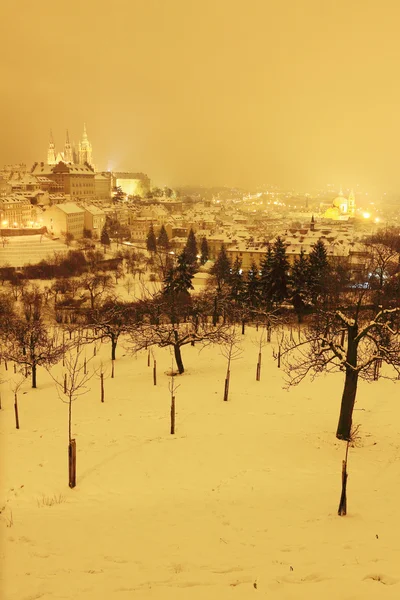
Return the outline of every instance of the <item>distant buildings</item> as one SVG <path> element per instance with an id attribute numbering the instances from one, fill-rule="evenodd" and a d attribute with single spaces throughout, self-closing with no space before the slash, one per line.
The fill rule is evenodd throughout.
<path id="1" fill-rule="evenodd" d="M 63 151 L 56 151 L 55 143 L 53 138 L 52 131 L 50 131 L 50 137 L 47 155 L 47 165 L 55 165 L 61 162 L 68 164 L 90 165 L 94 170 L 94 166 L 92 154 L 92 146 L 88 138 L 86 128 L 86 123 L 84 127 L 82 139 L 79 143 L 77 151 L 75 145 L 70 143 L 69 134 L 68 129 L 66 132 L 66 137 Z"/>
<path id="2" fill-rule="evenodd" d="M 29 200 L 22 196 L 14 195 L 9 195 L 6 197 L 0 197 L 0 228 L 5 229 L 16 227 L 28 227 L 32 218 L 32 206 Z"/>
<path id="3" fill-rule="evenodd" d="M 55 165 L 41 163 L 35 164 L 31 172 L 33 176 L 40 177 L 44 177 L 54 182 L 55 185 L 49 191 L 53 193 L 59 191 L 70 196 L 72 200 L 88 200 L 92 201 L 95 197 L 96 193 L 95 188 L 95 174 L 93 169 L 87 165 L 77 165 L 69 163 L 60 162 Z"/>
<path id="4" fill-rule="evenodd" d="M 341 188 L 339 194 L 332 202 L 332 206 L 327 209 L 323 215 L 325 219 L 338 220 L 347 220 L 355 216 L 355 196 L 353 190 L 350 193 L 348 199 L 344 196 Z"/>

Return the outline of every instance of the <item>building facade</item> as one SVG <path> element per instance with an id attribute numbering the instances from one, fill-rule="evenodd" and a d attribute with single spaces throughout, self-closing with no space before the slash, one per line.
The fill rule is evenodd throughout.
<path id="1" fill-rule="evenodd" d="M 58 191 L 70 195 L 71 200 L 93 200 L 95 197 L 95 173 L 88 165 L 82 165 L 68 164 L 61 162 L 55 165 L 50 165 L 42 163 L 35 165 L 31 173 L 38 177 L 45 177 L 51 180 L 55 183 L 54 189 L 48 190 L 54 192 Z"/>
<path id="2" fill-rule="evenodd" d="M 59 236 L 71 234 L 75 240 L 83 237 L 85 221 L 85 210 L 73 202 L 68 202 L 63 204 L 57 204 L 50 207 L 43 213 L 43 222 L 49 233 Z"/>

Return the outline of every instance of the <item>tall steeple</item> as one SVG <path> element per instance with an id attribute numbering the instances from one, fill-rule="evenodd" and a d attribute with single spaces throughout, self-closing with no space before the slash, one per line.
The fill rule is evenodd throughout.
<path id="1" fill-rule="evenodd" d="M 355 215 L 355 197 L 353 189 L 352 189 L 349 195 L 348 200 L 348 211 L 349 217 L 354 217 Z"/>
<path id="2" fill-rule="evenodd" d="M 50 135 L 48 151 L 47 156 L 47 163 L 50 165 L 55 165 L 56 163 L 56 159 L 55 146 L 53 137 L 52 130 L 50 130 Z"/>
<path id="3" fill-rule="evenodd" d="M 92 146 L 88 139 L 86 128 L 86 124 L 84 124 L 84 128 L 83 133 L 82 140 L 79 144 L 79 164 L 83 164 L 87 163 L 93 167 L 92 154 Z"/>
<path id="4" fill-rule="evenodd" d="M 72 147 L 70 143 L 68 128 L 66 131 L 66 139 L 64 153 L 64 161 L 67 163 L 73 163 L 73 158 Z"/>

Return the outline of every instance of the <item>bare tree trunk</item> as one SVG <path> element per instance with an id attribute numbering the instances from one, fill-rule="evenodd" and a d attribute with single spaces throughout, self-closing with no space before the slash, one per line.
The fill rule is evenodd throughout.
<path id="1" fill-rule="evenodd" d="M 179 345 L 178 344 L 174 344 L 174 355 L 178 370 L 179 374 L 182 374 L 184 371 L 184 367 L 181 355 L 181 350 Z"/>
<path id="2" fill-rule="evenodd" d="M 350 440 L 352 422 L 352 418 L 356 395 L 358 379 L 358 372 L 353 370 L 349 366 L 346 369 L 345 383 L 341 403 L 341 407 L 339 420 L 336 435 L 337 439 Z"/>
<path id="3" fill-rule="evenodd" d="M 18 408 L 17 393 L 15 393 L 14 396 L 14 407 L 15 413 L 16 429 L 19 429 L 19 417 Z"/>
<path id="4" fill-rule="evenodd" d="M 154 358 L 153 369 L 153 384 L 156 385 L 157 383 L 157 378 L 156 365 L 156 361 Z"/>
<path id="5" fill-rule="evenodd" d="M 37 384 L 37 376 L 36 378 L 37 372 L 37 366 L 35 362 L 33 362 L 32 365 L 32 388 L 36 388 L 37 387 L 36 382 Z"/>
<path id="6" fill-rule="evenodd" d="M 349 440 L 346 446 L 346 451 L 345 458 L 342 462 L 342 488 L 340 501 L 338 511 L 338 516 L 345 516 L 347 513 L 347 481 L 348 477 L 347 468 L 347 464 L 349 445 Z"/>
<path id="7" fill-rule="evenodd" d="M 224 392 L 224 396 L 223 400 L 226 401 L 228 401 L 229 390 L 230 374 L 230 369 L 228 369 L 225 381 Z"/>
<path id="8" fill-rule="evenodd" d="M 104 402 L 104 374 L 102 373 L 100 374 L 101 390 L 101 402 Z"/>
<path id="9" fill-rule="evenodd" d="M 115 361 L 116 360 L 112 359 L 112 367 L 111 374 L 111 378 L 114 378 L 114 367 Z"/>
<path id="10" fill-rule="evenodd" d="M 117 341 L 113 336 L 111 339 L 111 348 L 112 352 L 111 353 L 111 357 L 113 361 L 116 360 L 116 353 Z"/>
<path id="11" fill-rule="evenodd" d="M 170 432 L 171 434 L 175 434 L 175 397 L 173 394 L 171 397 L 171 409 L 170 413 L 171 419 L 171 427 Z"/>
<path id="12" fill-rule="evenodd" d="M 259 352 L 257 365 L 256 374 L 256 381 L 260 381 L 261 365 L 261 352 Z"/>
<path id="13" fill-rule="evenodd" d="M 73 489 L 76 485 L 76 443 L 75 439 L 71 439 L 69 443 L 68 450 L 69 473 L 69 487 Z"/>

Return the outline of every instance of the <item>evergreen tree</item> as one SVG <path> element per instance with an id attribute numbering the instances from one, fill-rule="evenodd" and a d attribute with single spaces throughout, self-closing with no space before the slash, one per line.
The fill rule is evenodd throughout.
<path id="1" fill-rule="evenodd" d="M 312 302 L 315 304 L 320 296 L 327 287 L 326 287 L 329 270 L 329 266 L 325 244 L 322 240 L 318 240 L 313 246 L 308 258 L 308 286 L 311 296 Z"/>
<path id="2" fill-rule="evenodd" d="M 110 239 L 106 226 L 104 226 L 102 230 L 101 235 L 100 241 L 103 246 L 110 246 Z"/>
<path id="3" fill-rule="evenodd" d="M 301 323 L 305 308 L 305 306 L 308 290 L 308 275 L 309 261 L 303 249 L 302 249 L 298 258 L 295 259 L 291 273 L 292 297 L 292 303 L 298 318 L 299 323 Z"/>
<path id="4" fill-rule="evenodd" d="M 243 274 L 241 264 L 241 260 L 237 256 L 232 266 L 230 278 L 230 298 L 236 302 L 241 302 L 243 298 L 244 288 L 245 288 Z"/>
<path id="5" fill-rule="evenodd" d="M 259 270 L 257 266 L 254 261 L 253 261 L 249 270 L 247 274 L 246 280 L 245 297 L 247 304 L 249 308 L 255 308 L 259 306 L 260 302 L 260 283 Z"/>
<path id="6" fill-rule="evenodd" d="M 303 249 L 302 248 L 299 257 L 295 259 L 292 269 L 291 273 L 291 277 L 292 289 L 294 293 L 298 293 L 305 297 L 306 293 L 307 293 L 308 281 L 309 261 Z"/>
<path id="7" fill-rule="evenodd" d="M 272 300 L 278 304 L 282 302 L 288 296 L 288 278 L 289 264 L 286 255 L 286 247 L 280 236 L 278 236 L 273 246 L 273 255 L 271 276 L 272 278 Z"/>
<path id="8" fill-rule="evenodd" d="M 192 280 L 194 273 L 194 269 L 187 259 L 186 253 L 184 251 L 177 257 L 177 266 L 169 269 L 164 281 L 164 294 L 170 295 L 181 294 L 188 294 L 190 289 L 194 289 L 192 284 Z"/>
<path id="9" fill-rule="evenodd" d="M 206 263 L 209 257 L 209 252 L 208 243 L 206 237 L 203 237 L 201 243 L 201 257 L 200 261 L 202 265 Z"/>
<path id="10" fill-rule="evenodd" d="M 166 251 L 169 247 L 169 240 L 167 232 L 164 225 L 162 225 L 160 231 L 157 241 L 157 246 L 165 249 Z"/>
<path id="11" fill-rule="evenodd" d="M 147 249 L 150 252 L 155 252 L 157 248 L 157 242 L 153 226 L 151 223 L 147 237 L 146 243 Z"/>
<path id="12" fill-rule="evenodd" d="M 267 252 L 260 264 L 260 299 L 263 306 L 266 310 L 270 310 L 272 307 L 273 283 L 272 273 L 273 265 L 273 254 L 271 246 L 268 246 Z"/>
<path id="13" fill-rule="evenodd" d="M 192 264 L 197 263 L 197 254 L 198 252 L 196 238 L 193 229 L 191 228 L 188 236 L 186 245 L 184 249 L 187 261 Z"/>
<path id="14" fill-rule="evenodd" d="M 213 267 L 212 266 L 211 272 L 216 278 L 218 291 L 221 291 L 223 285 L 229 283 L 231 272 L 231 261 L 227 255 L 226 250 L 224 245 L 222 245 L 218 256 Z"/>

